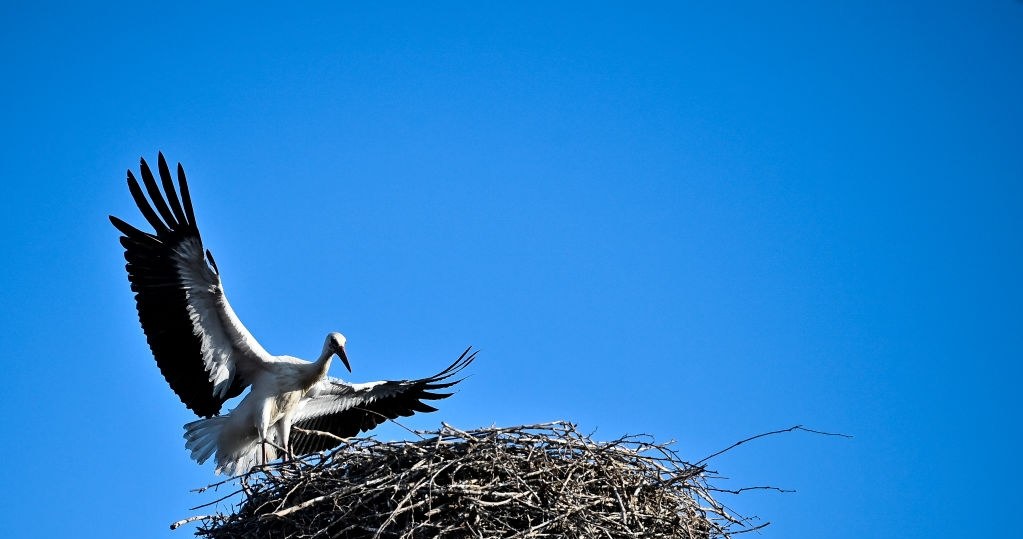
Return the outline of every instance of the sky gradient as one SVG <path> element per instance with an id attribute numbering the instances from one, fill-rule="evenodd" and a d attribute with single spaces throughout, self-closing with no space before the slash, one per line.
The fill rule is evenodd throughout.
<path id="1" fill-rule="evenodd" d="M 188 492 L 214 480 L 211 465 L 197 466 L 184 450 L 181 425 L 193 418 L 161 379 L 137 322 L 110 213 L 141 226 L 123 178 L 160 151 L 186 168 L 203 241 L 216 255 L 228 296 L 243 322 L 270 352 L 314 358 L 328 330 L 345 333 L 355 381 L 426 376 L 449 364 L 469 343 L 483 350 L 459 392 L 433 413 L 402 422 L 412 428 L 436 428 L 442 420 L 463 428 L 569 419 L 604 440 L 635 432 L 675 441 L 681 454 L 695 461 L 747 436 L 798 424 L 854 436 L 847 440 L 796 433 L 761 440 L 712 460 L 725 488 L 770 484 L 796 493 L 750 493 L 722 500 L 742 514 L 773 522 L 759 535 L 769 538 L 1010 536 L 1020 501 L 1019 441 L 1023 285 L 1023 2 L 993 0 L 980 2 L 818 3 L 517 4 L 480 9 L 474 3 L 356 7 L 242 4 L 87 7 L 7 2 L 0 9 L 2 232 L 2 341 L 8 373 L 0 404 L 7 411 L 0 530 L 3 537 L 188 537 L 193 527 L 170 533 L 166 526 L 210 498 Z M 405 437 L 400 427 L 385 426 L 380 437 Z"/>

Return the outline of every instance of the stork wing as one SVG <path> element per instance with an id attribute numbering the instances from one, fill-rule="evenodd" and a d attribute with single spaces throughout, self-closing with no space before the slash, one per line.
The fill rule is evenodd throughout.
<path id="1" fill-rule="evenodd" d="M 418 380 L 382 381 L 360 384 L 350 384 L 335 378 L 326 378 L 317 383 L 300 405 L 294 417 L 290 437 L 291 450 L 297 455 L 307 454 L 328 449 L 339 445 L 341 439 L 372 429 L 384 421 L 402 416 L 410 416 L 417 412 L 432 412 L 438 409 L 421 401 L 445 399 L 453 393 L 438 393 L 434 391 L 453 386 L 462 380 L 448 380 L 474 361 L 477 351 L 470 353 L 471 347 L 466 349 L 456 361 L 436 375 Z"/>
<path id="2" fill-rule="evenodd" d="M 179 163 L 177 170 L 179 197 L 164 157 L 160 152 L 158 161 L 162 192 L 145 160 L 141 159 L 141 176 L 152 206 L 130 169 L 127 173 L 128 187 L 139 209 L 156 234 L 144 232 L 113 216 L 109 219 L 123 235 L 119 241 L 125 249 L 126 269 L 136 300 L 140 323 L 159 368 L 172 389 L 186 406 L 200 416 L 209 417 L 218 414 L 225 400 L 240 394 L 249 383 L 246 379 L 268 354 L 255 340 L 237 318 L 224 294 L 218 270 L 210 252 L 204 250 L 195 219 L 185 174 Z"/>

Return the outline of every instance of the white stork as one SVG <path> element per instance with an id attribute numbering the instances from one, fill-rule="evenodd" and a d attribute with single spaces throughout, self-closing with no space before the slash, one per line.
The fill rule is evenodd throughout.
<path id="1" fill-rule="evenodd" d="M 186 448 L 200 465 L 216 454 L 216 472 L 238 475 L 278 457 L 279 453 L 301 455 L 336 447 L 342 439 L 371 429 L 387 419 L 437 410 L 422 401 L 444 399 L 452 394 L 435 392 L 460 382 L 451 378 L 474 360 L 476 353 L 467 348 L 455 362 L 434 376 L 422 379 L 354 384 L 326 376 L 334 354 L 351 370 L 341 333 L 328 333 L 319 357 L 312 362 L 285 355 L 270 355 L 245 328 L 226 299 L 218 266 L 201 241 L 183 168 L 177 165 L 177 190 L 162 152 L 157 158 L 162 190 L 145 160 L 141 159 L 141 175 L 149 201 L 130 169 L 127 173 L 128 187 L 139 209 L 156 234 L 142 231 L 111 215 L 110 220 L 121 233 L 120 242 L 125 249 L 126 268 L 143 330 L 161 373 L 184 404 L 203 419 L 185 425 Z M 252 387 L 239 405 L 226 415 L 218 415 L 225 401 L 241 394 L 248 387 Z"/>

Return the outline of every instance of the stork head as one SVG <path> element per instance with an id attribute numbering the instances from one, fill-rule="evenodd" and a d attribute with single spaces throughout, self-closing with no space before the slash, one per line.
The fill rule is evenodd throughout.
<path id="1" fill-rule="evenodd" d="M 335 332 L 330 332 L 325 341 L 324 348 L 332 353 L 337 355 L 343 363 L 347 370 L 351 373 L 351 367 L 345 351 L 346 339 L 341 333 Z"/>

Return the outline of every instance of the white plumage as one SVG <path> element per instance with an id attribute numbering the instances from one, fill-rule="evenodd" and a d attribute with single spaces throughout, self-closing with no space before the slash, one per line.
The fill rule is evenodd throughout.
<path id="1" fill-rule="evenodd" d="M 298 455 L 335 447 L 342 439 L 370 429 L 387 419 L 437 410 L 421 401 L 445 398 L 451 394 L 434 392 L 458 383 L 450 378 L 472 362 L 476 354 L 467 349 L 454 363 L 436 375 L 422 379 L 354 384 L 326 376 L 334 355 L 351 371 L 341 333 L 328 333 L 319 357 L 311 362 L 289 356 L 276 356 L 268 353 L 244 327 L 227 300 L 216 263 L 209 251 L 205 251 L 197 228 L 185 174 L 180 164 L 177 168 L 177 190 L 162 153 L 158 158 L 160 186 L 144 159 L 140 165 L 146 195 L 130 170 L 127 175 L 129 189 L 137 206 L 156 233 L 142 231 L 111 215 L 110 220 L 121 233 L 129 279 L 135 298 L 141 324 L 158 365 L 169 385 L 187 407 L 203 418 L 185 425 L 186 448 L 200 465 L 215 455 L 217 473 L 239 474 L 279 456 L 283 451 Z M 218 415 L 225 401 L 241 394 L 247 387 L 250 391 L 230 414 Z"/>

